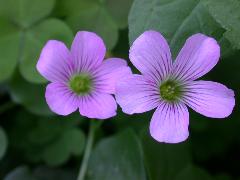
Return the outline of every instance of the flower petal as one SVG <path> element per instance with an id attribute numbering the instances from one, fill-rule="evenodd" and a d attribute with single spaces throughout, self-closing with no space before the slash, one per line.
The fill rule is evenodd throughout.
<path id="1" fill-rule="evenodd" d="M 83 72 L 95 69 L 97 67 L 101 64 L 104 58 L 106 52 L 106 48 L 102 39 L 96 34 L 91 32 L 83 31 L 79 31 L 76 35 L 72 44 L 71 48 L 71 52 L 73 56 L 74 63 L 77 70 L 77 72 Z"/>
<path id="2" fill-rule="evenodd" d="M 57 114 L 62 115 L 68 115 L 73 112 L 77 110 L 78 106 L 78 98 L 66 85 L 62 83 L 55 82 L 47 85 L 45 95 L 47 103 L 51 110 Z"/>
<path id="3" fill-rule="evenodd" d="M 157 81 L 162 80 L 168 75 L 172 67 L 172 63 L 170 50 L 166 40 L 164 38 L 161 34 L 155 31 L 146 31 L 140 36 L 136 39 L 130 49 L 130 59 L 134 66 L 144 75 L 150 76 L 152 78 Z"/>
<path id="4" fill-rule="evenodd" d="M 158 87 L 151 81 L 149 80 L 145 77 L 141 75 L 133 75 L 122 79 L 118 84 L 117 82 L 116 93 L 116 99 L 118 103 L 121 107 L 123 111 L 124 112 L 128 114 L 140 113 L 148 111 L 153 109 L 158 106 L 160 98 L 159 91 Z"/>
<path id="5" fill-rule="evenodd" d="M 181 50 L 174 63 L 174 68 L 173 72 L 174 76 L 181 80 L 194 80 L 204 75 L 212 69 L 217 63 L 219 59 L 220 55 L 220 48 L 218 44 L 215 39 L 209 37 L 202 34 L 196 34 L 188 38 L 185 44 Z"/>
<path id="6" fill-rule="evenodd" d="M 215 118 L 223 118 L 229 116 L 232 112 L 235 105 L 235 103 L 234 92 L 230 89 L 229 89 L 225 86 L 219 83 L 208 81 L 194 81 L 192 82 L 187 84 L 187 89 L 188 91 L 185 96 L 185 101 L 187 104 L 189 106 L 194 110 L 199 113 L 205 116 Z"/>
<path id="7" fill-rule="evenodd" d="M 97 69 L 94 76 L 95 82 L 95 86 L 99 92 L 114 94 L 115 93 L 116 81 L 117 83 L 120 79 L 129 75 L 131 75 L 131 69 L 127 66 L 127 62 L 125 60 L 118 58 L 110 58 L 108 59 L 103 61 L 102 65 Z"/>
<path id="8" fill-rule="evenodd" d="M 51 82 L 66 82 L 69 78 L 70 77 L 73 70 L 73 65 L 71 61 L 70 53 L 66 46 L 62 42 L 54 40 L 49 40 L 42 50 L 40 57 L 37 64 L 37 69 L 41 75 Z"/>
<path id="9" fill-rule="evenodd" d="M 112 95 L 99 93 L 93 93 L 93 94 L 86 96 L 82 97 L 79 107 L 80 114 L 89 118 L 104 119 L 106 119 L 112 117 L 116 115 L 117 105 L 115 100 Z"/>
<path id="10" fill-rule="evenodd" d="M 150 133 L 153 138 L 159 142 L 172 143 L 178 143 L 183 141 L 187 139 L 189 135 L 188 129 L 189 121 L 189 115 L 187 107 L 183 104 L 182 103 L 174 104 L 162 103 L 157 109 L 154 114 L 151 120 L 150 125 Z"/>

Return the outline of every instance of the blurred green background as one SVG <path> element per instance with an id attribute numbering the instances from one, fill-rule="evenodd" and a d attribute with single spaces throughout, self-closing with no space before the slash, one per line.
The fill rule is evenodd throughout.
<path id="1" fill-rule="evenodd" d="M 240 113 L 238 109 L 240 76 L 240 0 L 0 0 L 0 179 L 7 180 L 75 180 L 82 160 L 90 120 L 75 113 L 67 117 L 55 116 L 49 109 L 44 98 L 45 87 L 47 82 L 37 73 L 35 66 L 42 48 L 48 39 L 54 39 L 61 40 L 69 46 L 76 32 L 80 30 L 94 31 L 104 39 L 110 56 L 125 58 L 131 66 L 128 56 L 129 46 L 136 37 L 146 30 L 153 29 L 162 33 L 168 39 L 174 58 L 188 36 L 200 32 L 216 38 L 221 46 L 221 60 L 217 65 L 204 79 L 220 82 L 235 90 L 236 97 L 236 106 L 232 115 L 226 119 L 218 120 L 206 118 L 190 110 L 190 137 L 186 142 L 178 144 L 162 144 L 155 141 L 149 136 L 148 127 L 153 112 L 130 116 L 122 113 L 119 107 L 117 116 L 103 122 L 97 132 L 86 175 L 86 180 L 208 180 L 240 180 L 240 137 L 239 133 L 240 125 Z"/>

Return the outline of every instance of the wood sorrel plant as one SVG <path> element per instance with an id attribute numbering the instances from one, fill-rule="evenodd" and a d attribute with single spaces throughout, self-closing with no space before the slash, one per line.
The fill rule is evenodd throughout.
<path id="1" fill-rule="evenodd" d="M 46 101 L 52 111 L 61 115 L 67 115 L 79 109 L 80 114 L 89 118 L 102 119 L 106 119 L 116 115 L 117 103 L 111 94 L 116 94 L 116 98 L 121 107 L 124 112 L 129 114 L 146 112 L 157 107 L 150 124 L 150 130 L 151 136 L 159 142 L 176 143 L 186 140 L 188 136 L 189 115 L 187 105 L 196 111 L 208 117 L 219 118 L 224 118 L 231 114 L 235 103 L 234 92 L 223 85 L 215 82 L 207 81 L 194 81 L 211 70 L 218 62 L 220 55 L 220 50 L 219 46 L 215 40 L 202 34 L 195 34 L 188 39 L 177 57 L 175 62 L 172 61 L 169 47 L 166 41 L 162 35 L 155 31 L 146 31 L 138 38 L 134 42 L 130 50 L 130 59 L 134 66 L 139 69 L 142 75 L 133 75 L 125 60 L 117 58 L 111 58 L 103 61 L 106 51 L 105 45 L 100 37 L 93 33 L 89 32 L 79 31 L 74 39 L 70 52 L 64 44 L 58 41 L 52 40 L 47 43 L 43 49 L 37 65 L 38 71 L 47 79 L 51 82 L 46 89 Z M 92 120 L 90 126 L 88 139 L 82 165 L 78 179 L 83 180 L 86 172 L 88 161 L 92 147 L 96 125 L 96 120 Z"/>

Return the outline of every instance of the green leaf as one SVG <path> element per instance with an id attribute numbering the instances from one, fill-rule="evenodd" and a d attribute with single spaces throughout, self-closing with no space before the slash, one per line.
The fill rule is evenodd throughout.
<path id="1" fill-rule="evenodd" d="M 67 0 L 69 1 L 62 0 L 58 0 L 60 1 L 57 5 L 57 12 L 59 16 L 68 16 L 66 17 L 73 16 L 78 16 L 80 12 L 89 10 L 94 9 L 102 8 L 105 12 L 109 14 L 109 15 L 119 28 L 126 28 L 127 26 L 128 14 L 133 1 L 134 0 L 120 0 L 122 1 L 116 0 L 87 0 L 89 1 L 83 0 Z M 96 17 L 93 22 L 98 21 Z M 102 25 L 106 26 L 105 23 Z"/>
<path id="2" fill-rule="evenodd" d="M 82 131 L 77 128 L 79 124 L 80 120 L 79 113 L 74 114 L 67 117 L 63 117 L 55 116 L 48 117 L 36 116 L 25 111 L 19 111 L 13 119 L 11 128 L 9 131 L 9 136 L 11 145 L 16 151 L 21 152 L 21 155 L 27 160 L 34 163 L 43 162 L 47 163 L 50 166 L 54 166 L 61 165 L 67 162 L 71 156 L 80 156 L 84 148 L 85 144 L 85 137 Z"/>
<path id="3" fill-rule="evenodd" d="M 79 30 L 83 30 L 92 31 L 96 33 L 103 38 L 104 42 L 106 43 L 107 49 L 111 49 L 116 45 L 118 38 L 118 28 L 116 24 L 113 20 L 111 16 L 109 14 L 103 7 L 99 6 L 95 6 L 94 8 L 82 10 L 75 16 L 69 16 L 66 20 L 68 24 L 72 27 L 75 32 Z"/>
<path id="4" fill-rule="evenodd" d="M 28 131 L 28 134 L 27 134 L 29 142 L 30 143 L 34 146 L 45 146 L 56 142 L 54 141 L 58 141 L 59 138 L 63 132 L 62 132 L 64 128 L 61 126 L 63 125 L 62 122 L 56 121 L 55 119 L 51 118 L 41 118 L 36 121 L 34 128 L 32 126 L 31 131 Z"/>
<path id="5" fill-rule="evenodd" d="M 39 180 L 76 180 L 76 173 L 74 171 L 66 169 L 53 168 L 43 167 L 40 166 L 35 169 L 34 169 L 33 173 L 34 177 L 35 177 Z"/>
<path id="6" fill-rule="evenodd" d="M 85 136 L 83 132 L 81 130 L 77 129 L 72 129 L 64 133 L 63 137 L 61 137 L 67 141 L 68 139 L 68 143 L 67 143 L 70 148 L 68 149 L 70 149 L 70 153 L 72 153 L 72 154 L 77 156 L 81 155 L 84 149 L 85 145 Z M 69 142 L 69 139 L 71 139 L 71 142 Z"/>
<path id="7" fill-rule="evenodd" d="M 22 105 L 28 110 L 33 113 L 41 115 L 49 115 L 53 114 L 50 110 L 46 102 L 45 97 L 45 86 L 47 85 L 39 85 L 31 84 L 24 80 L 19 73 L 16 73 L 15 75 L 10 82 L 9 86 L 9 90 L 12 100 L 17 103 Z"/>
<path id="8" fill-rule="evenodd" d="M 64 163 L 69 159 L 72 154 L 75 155 L 80 155 L 83 151 L 85 143 L 85 136 L 81 130 L 72 128 L 72 129 L 65 131 L 57 141 L 47 147 L 46 147 L 43 157 L 46 163 L 50 166 L 55 166 L 60 165 Z"/>
<path id="9" fill-rule="evenodd" d="M 114 180 L 145 180 L 146 178 L 143 162 L 143 157 L 141 147 L 137 137 L 132 131 L 129 130 L 115 136 L 102 140 L 96 147 L 92 153 L 90 159 L 89 166 L 87 174 L 88 179 L 95 180 L 112 180 L 114 177 Z"/>
<path id="10" fill-rule="evenodd" d="M 188 142 L 181 143 L 177 144 L 170 144 L 160 143 L 154 140 L 149 134 L 148 130 L 145 129 L 142 133 L 142 143 L 144 152 L 145 160 L 145 165 L 148 171 L 148 175 L 150 179 L 151 180 L 156 180 L 160 179 L 169 180 L 173 180 L 177 174 L 181 171 L 191 163 L 191 156 Z"/>
<path id="11" fill-rule="evenodd" d="M 0 60 L 0 71 L 1 73 L 0 78 L 0 82 L 10 78 L 10 77 L 14 71 L 17 64 L 17 60 L 19 51 L 20 41 L 20 34 L 14 25 L 10 23 L 6 20 L 4 19 L 0 19 L 0 28 L 1 26 L 0 33 L 0 55 L 1 53 Z"/>
<path id="12" fill-rule="evenodd" d="M 9 173 L 7 175 L 4 179 L 5 180 L 57 180 L 76 180 L 75 173 L 72 171 L 65 169 L 57 169 L 55 168 L 53 169 L 41 166 L 36 168 L 32 170 L 30 170 L 30 168 L 26 166 L 20 166 L 16 168 Z"/>
<path id="13" fill-rule="evenodd" d="M 210 175 L 204 170 L 200 168 L 196 167 L 192 165 L 189 165 L 189 166 L 185 168 L 182 172 L 179 173 L 175 179 L 176 180 L 204 180 L 202 179 L 206 180 L 210 180 L 212 179 Z"/>
<path id="14" fill-rule="evenodd" d="M 57 12 L 59 16 L 64 16 L 62 17 L 69 16 L 77 16 L 79 12 L 87 9 L 91 9 L 97 7 L 99 4 L 97 0 L 67 0 L 69 1 L 63 0 L 58 0 L 57 7 Z"/>
<path id="15" fill-rule="evenodd" d="M 129 17 L 129 34 L 130 44 L 143 32 L 150 29 L 158 31 L 162 33 L 168 41 L 170 45 L 174 58 L 188 37 L 193 34 L 200 32 L 214 37 L 218 40 L 223 41 L 223 31 L 219 25 L 212 17 L 208 12 L 204 5 L 198 0 L 165 0 L 163 1 L 159 0 L 135 0 L 132 7 Z"/>
<path id="16" fill-rule="evenodd" d="M 9 173 L 4 179 L 5 180 L 36 180 L 32 175 L 28 167 L 22 166 L 20 167 L 18 167 Z"/>
<path id="17" fill-rule="evenodd" d="M 232 43 L 234 48 L 240 49 L 240 20 L 239 22 L 240 16 L 240 1 L 236 0 L 203 0 L 204 4 L 208 8 L 210 13 L 214 18 L 226 31 L 223 35 Z"/>
<path id="18" fill-rule="evenodd" d="M 33 27 L 32 28 L 23 30 L 19 29 L 8 21 L 0 18 L 0 23 L 1 27 L 5 27 L 0 29 L 0 48 L 1 52 L 0 63 L 0 72 L 1 70 L 0 82 L 10 78 L 16 67 L 17 63 L 19 63 L 19 68 L 21 73 L 24 78 L 30 82 L 37 83 L 43 83 L 47 81 L 37 72 L 36 68 L 36 64 L 40 54 L 41 50 L 47 41 L 51 39 L 59 40 L 65 42 L 68 46 L 72 42 L 73 36 L 71 29 L 62 21 L 57 19 L 48 19 Z"/>
<path id="19" fill-rule="evenodd" d="M 109 12 L 115 21 L 118 25 L 119 27 L 123 29 L 123 28 L 127 27 L 128 15 L 131 6 L 133 2 L 133 0 L 105 0 L 106 7 Z"/>
<path id="20" fill-rule="evenodd" d="M 37 0 L 33 3 L 29 0 L 1 0 L 0 2 L 4 5 L 6 9 L 9 7 L 7 11 L 8 18 L 4 21 L 5 20 L 0 19 L 0 25 L 4 27 L 0 29 L 0 47 L 1 51 L 0 64 L 0 71 L 4 74 L 0 77 L 0 81 L 6 80 L 10 77 L 14 70 L 17 63 L 19 63 L 20 72 L 25 79 L 31 82 L 36 83 L 43 83 L 47 81 L 44 78 L 40 76 L 36 69 L 36 64 L 40 54 L 41 50 L 46 42 L 51 39 L 61 40 L 69 45 L 73 38 L 72 30 L 62 21 L 57 19 L 48 19 L 42 22 L 38 23 L 41 19 L 47 16 L 51 11 L 54 5 L 55 0 Z M 0 13 L 1 15 L 6 13 Z"/>
<path id="21" fill-rule="evenodd" d="M 72 41 L 73 37 L 72 31 L 70 29 L 64 22 L 57 19 L 47 19 L 36 26 L 30 29 L 25 33 L 24 50 L 23 48 L 22 58 L 20 62 L 20 71 L 24 78 L 30 82 L 37 83 L 42 83 L 47 81 L 37 72 L 36 68 L 36 64 L 40 54 L 41 50 L 47 41 L 52 39 L 57 40 L 63 41 L 64 42 L 68 45 L 70 45 L 71 41 Z"/>
<path id="22" fill-rule="evenodd" d="M 34 4 L 31 0 L 1 0 L 1 6 L 5 6 L 5 10 L 4 14 L 8 16 L 13 22 L 18 24 L 19 26 L 23 28 L 27 28 L 43 18 L 49 15 L 53 8 L 55 3 L 55 0 L 34 0 Z"/>
<path id="23" fill-rule="evenodd" d="M 7 148 L 8 142 L 7 141 L 7 137 L 2 127 L 0 127 L 0 161 L 2 159 L 5 154 Z"/>
<path id="24" fill-rule="evenodd" d="M 75 32 L 83 30 L 92 31 L 96 33 L 103 38 L 104 42 L 106 43 L 107 49 L 111 50 L 116 45 L 118 38 L 118 28 L 123 27 L 126 22 L 126 20 L 124 24 L 123 19 L 127 20 L 125 12 L 128 11 L 130 5 L 129 1 L 123 0 L 125 1 L 118 1 L 114 0 L 113 2 L 109 0 L 108 1 L 100 0 L 91 0 L 87 1 L 83 0 L 73 0 L 67 1 L 61 0 L 58 9 L 64 12 L 62 15 L 66 16 L 66 21 L 72 28 Z M 119 11 L 115 11 L 116 8 Z M 118 9 L 121 8 L 121 10 Z"/>

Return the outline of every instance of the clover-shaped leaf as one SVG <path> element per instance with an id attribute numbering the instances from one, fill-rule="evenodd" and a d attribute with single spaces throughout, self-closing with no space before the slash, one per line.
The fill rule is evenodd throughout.
<path id="1" fill-rule="evenodd" d="M 9 23 L 7 20 L 0 18 L 0 28 L 1 26 L 0 33 L 0 55 L 1 53 L 0 60 L 0 73 L 1 71 L 0 82 L 3 81 L 4 81 L 10 77 L 14 71 L 17 64 L 18 54 L 19 53 L 20 39 L 21 33 L 17 30 L 15 26 Z"/>
<path id="2" fill-rule="evenodd" d="M 223 36 L 228 39 L 230 41 L 234 48 L 240 49 L 240 20 L 239 22 L 240 16 L 240 1 L 236 0 L 203 0 L 204 4 L 208 9 L 210 13 L 214 18 L 226 31 Z"/>
<path id="3" fill-rule="evenodd" d="M 61 40 L 68 44 L 72 40 L 73 36 L 71 29 L 62 21 L 57 19 L 48 19 L 44 21 L 43 19 L 47 17 L 51 12 L 55 4 L 55 0 L 36 0 L 33 2 L 30 0 L 1 0 L 0 3 L 4 8 L 0 8 L 0 23 L 1 27 L 0 32 L 0 48 L 1 52 L 0 63 L 0 69 L 1 73 L 0 82 L 9 79 L 16 68 L 16 65 L 19 64 L 21 75 L 27 80 L 31 82 L 38 83 L 42 83 L 46 82 L 38 73 L 35 67 L 42 47 L 43 47 L 47 40 L 52 39 Z"/>
<path id="4" fill-rule="evenodd" d="M 39 117 L 24 111 L 20 112 L 16 114 L 16 117 L 10 130 L 10 142 L 12 146 L 19 151 L 22 152 L 22 156 L 26 158 L 28 161 L 37 163 L 38 162 L 44 162 L 51 166 L 56 166 L 61 165 L 67 162 L 71 156 L 80 156 L 84 148 L 85 144 L 85 137 L 82 131 L 77 128 L 80 119 L 78 114 L 73 114 L 67 118 L 65 117 L 52 116 L 50 117 Z"/>
<path id="5" fill-rule="evenodd" d="M 46 42 L 51 39 L 61 40 L 62 41 L 69 45 L 72 40 L 73 36 L 72 32 L 69 28 L 64 22 L 57 19 L 46 19 L 32 28 L 28 30 L 25 34 L 24 46 L 22 54 L 22 59 L 21 59 L 19 67 L 20 67 L 20 71 L 24 78 L 30 82 L 39 83 L 43 83 L 47 81 L 41 76 L 39 74 L 36 69 L 36 65 L 40 52 Z"/>
<path id="6" fill-rule="evenodd" d="M 56 180 L 54 179 L 61 180 L 76 180 L 75 173 L 67 169 L 63 169 L 49 168 L 42 166 L 40 166 L 34 169 L 31 169 L 27 166 L 19 166 L 8 173 L 4 179 L 5 180 Z"/>
<path id="7" fill-rule="evenodd" d="M 133 0 L 120 0 L 122 1 L 114 0 L 91 0 L 87 1 L 83 0 L 71 0 L 67 1 L 61 0 L 58 9 L 64 13 L 60 14 L 65 17 L 68 24 L 72 27 L 74 31 L 78 31 L 80 29 L 88 30 L 89 31 L 93 31 L 100 35 L 104 40 L 106 44 L 107 48 L 111 50 L 116 44 L 118 39 L 118 29 L 125 28 L 127 25 L 127 16 Z M 117 10 L 121 8 L 121 11 Z"/>
<path id="8" fill-rule="evenodd" d="M 23 28 L 27 28 L 29 27 L 38 21 L 47 16 L 50 14 L 54 6 L 55 2 L 55 0 L 34 0 L 34 3 L 30 0 L 1 0 L 1 5 L 5 8 L 1 11 L 5 11 L 1 14 L 3 14 L 9 18 L 15 23 L 19 25 L 19 26 Z"/>
<path id="9" fill-rule="evenodd" d="M 85 143 L 85 135 L 80 130 L 76 128 L 73 128 L 63 132 L 56 142 L 53 143 L 47 147 L 46 146 L 45 150 L 43 154 L 43 157 L 46 163 L 52 166 L 60 165 L 67 161 L 70 157 L 70 155 L 80 155 L 83 151 Z"/>
<path id="10" fill-rule="evenodd" d="M 112 180 L 114 176 L 114 180 L 131 180 L 135 179 L 140 180 L 145 180 L 146 176 L 144 167 L 143 162 L 143 156 L 141 146 L 137 136 L 136 136 L 134 132 L 130 130 L 127 130 L 115 136 L 101 140 L 94 150 L 90 158 L 89 169 L 87 175 L 87 179 L 92 180 L 97 180 L 101 179 L 108 180 Z"/>
<path id="11" fill-rule="evenodd" d="M 5 180 L 36 180 L 38 179 L 34 178 L 29 168 L 25 166 L 22 166 L 18 167 L 12 171 L 8 174 L 7 175 L 4 179 Z"/>
<path id="12" fill-rule="evenodd" d="M 32 84 L 23 79 L 19 73 L 15 73 L 9 84 L 9 89 L 10 95 L 13 101 L 24 106 L 26 109 L 35 114 L 42 115 L 49 115 L 53 114 L 50 110 L 46 102 L 44 97 L 45 91 L 45 85 L 42 85 Z"/>
<path id="13" fill-rule="evenodd" d="M 172 51 L 173 56 L 176 57 L 177 54 L 187 38 L 192 35 L 200 32 L 205 34 L 211 36 L 215 37 L 222 46 L 222 55 L 227 53 L 227 52 L 231 51 L 231 47 L 229 41 L 223 36 L 224 32 L 222 28 L 209 13 L 207 8 L 203 4 L 201 0 L 167 0 L 163 1 L 159 0 L 135 0 L 131 9 L 129 17 L 129 38 L 130 44 L 141 34 L 145 31 L 150 29 L 158 31 L 162 33 L 167 39 Z"/>
<path id="14" fill-rule="evenodd" d="M 186 142 L 178 144 L 171 144 L 159 143 L 157 142 L 151 137 L 147 128 L 145 128 L 142 132 L 141 136 L 142 138 L 142 142 L 145 160 L 145 165 L 148 169 L 148 171 L 150 179 L 156 179 L 173 180 L 179 172 L 180 172 L 191 163 L 191 157 L 189 143 Z"/>

